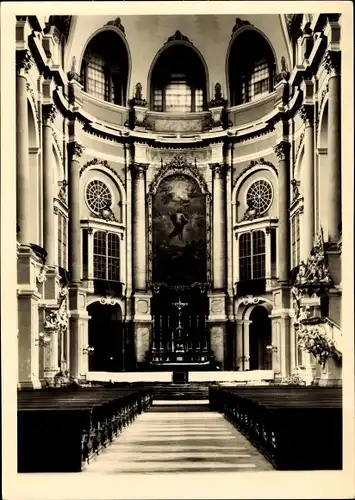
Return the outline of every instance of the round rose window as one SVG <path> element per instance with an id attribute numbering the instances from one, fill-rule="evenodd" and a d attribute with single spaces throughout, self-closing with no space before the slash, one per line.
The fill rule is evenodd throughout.
<path id="1" fill-rule="evenodd" d="M 270 207 L 272 200 L 273 193 L 271 184 L 265 180 L 258 180 L 251 185 L 247 193 L 246 199 L 248 207 L 256 209 L 259 214 L 265 213 Z"/>
<path id="2" fill-rule="evenodd" d="M 98 180 L 94 180 L 88 183 L 86 191 L 86 199 L 88 206 L 93 213 L 99 214 L 102 210 L 106 208 L 110 208 L 112 204 L 112 197 L 111 193 L 109 189 L 102 181 Z"/>

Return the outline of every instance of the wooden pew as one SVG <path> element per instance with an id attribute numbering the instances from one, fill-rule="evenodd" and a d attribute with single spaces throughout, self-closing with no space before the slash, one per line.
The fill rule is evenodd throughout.
<path id="1" fill-rule="evenodd" d="M 210 400 L 212 408 L 223 413 L 227 419 L 255 445 L 271 462 L 277 469 L 288 470 L 309 470 L 342 469 L 342 400 L 341 387 L 296 387 L 282 386 L 216 387 L 210 387 Z"/>
<path id="2" fill-rule="evenodd" d="M 143 411 L 149 407 L 152 401 L 152 395 L 150 391 L 127 388 L 119 388 L 93 387 L 95 388 L 61 389 L 47 389 L 36 391 L 18 391 L 18 472 L 78 472 L 105 447 L 128 425 Z"/>

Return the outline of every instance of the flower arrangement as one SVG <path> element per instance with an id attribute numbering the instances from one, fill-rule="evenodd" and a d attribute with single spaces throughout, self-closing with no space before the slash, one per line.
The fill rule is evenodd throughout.
<path id="1" fill-rule="evenodd" d="M 294 373 L 289 376 L 282 379 L 281 382 L 282 385 L 304 385 L 307 383 L 306 382 L 298 373 Z"/>
<path id="2" fill-rule="evenodd" d="M 338 352 L 334 340 L 328 335 L 324 329 L 318 326 L 310 326 L 302 325 L 298 332 L 298 346 L 311 353 L 323 368 L 329 356 L 336 355 L 338 356 Z"/>

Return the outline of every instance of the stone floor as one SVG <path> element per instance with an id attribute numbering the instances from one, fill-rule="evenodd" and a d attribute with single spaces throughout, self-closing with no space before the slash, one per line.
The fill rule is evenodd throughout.
<path id="1" fill-rule="evenodd" d="M 269 471 L 274 470 L 271 464 L 220 414 L 209 410 L 207 401 L 170 401 L 157 401 L 148 412 L 142 414 L 95 460 L 81 473 L 87 476 L 98 474 L 102 475 L 131 474 L 157 474 L 180 473 Z"/>

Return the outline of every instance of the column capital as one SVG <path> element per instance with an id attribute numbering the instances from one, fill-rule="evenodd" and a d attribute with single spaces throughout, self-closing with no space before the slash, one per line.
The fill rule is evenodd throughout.
<path id="1" fill-rule="evenodd" d="M 274 151 L 278 159 L 278 161 L 285 161 L 287 158 L 288 154 L 290 150 L 290 143 L 285 141 L 282 141 L 280 142 L 273 147 Z"/>
<path id="2" fill-rule="evenodd" d="M 42 111 L 43 121 L 44 125 L 49 125 L 49 126 L 54 122 L 56 114 L 57 114 L 57 109 L 55 105 L 53 104 L 44 104 L 42 107 Z"/>
<path id="3" fill-rule="evenodd" d="M 75 160 L 76 160 L 81 157 L 84 151 L 84 147 L 79 144 L 78 142 L 74 141 L 69 143 L 68 144 L 68 152 L 72 159 Z"/>
<path id="4" fill-rule="evenodd" d="M 303 121 L 309 126 L 313 126 L 314 114 L 314 109 L 313 105 L 305 104 L 303 104 L 299 110 L 299 114 Z"/>
<path id="5" fill-rule="evenodd" d="M 16 51 L 16 68 L 19 74 L 23 70 L 26 74 L 29 71 L 34 61 L 29 50 L 25 49 L 26 50 L 22 50 Z"/>
<path id="6" fill-rule="evenodd" d="M 322 64 L 327 72 L 329 74 L 332 76 L 336 76 L 340 74 L 341 60 L 341 55 L 340 51 L 332 51 L 328 50 L 325 54 L 322 60 Z"/>
<path id="7" fill-rule="evenodd" d="M 149 163 L 145 163 L 133 162 L 130 167 L 136 179 L 144 179 L 144 175 L 149 166 Z"/>
<path id="8" fill-rule="evenodd" d="M 215 163 L 210 163 L 209 165 L 211 169 L 214 173 L 216 178 L 222 179 L 227 171 L 229 167 L 228 165 L 224 163 L 217 162 Z"/>

